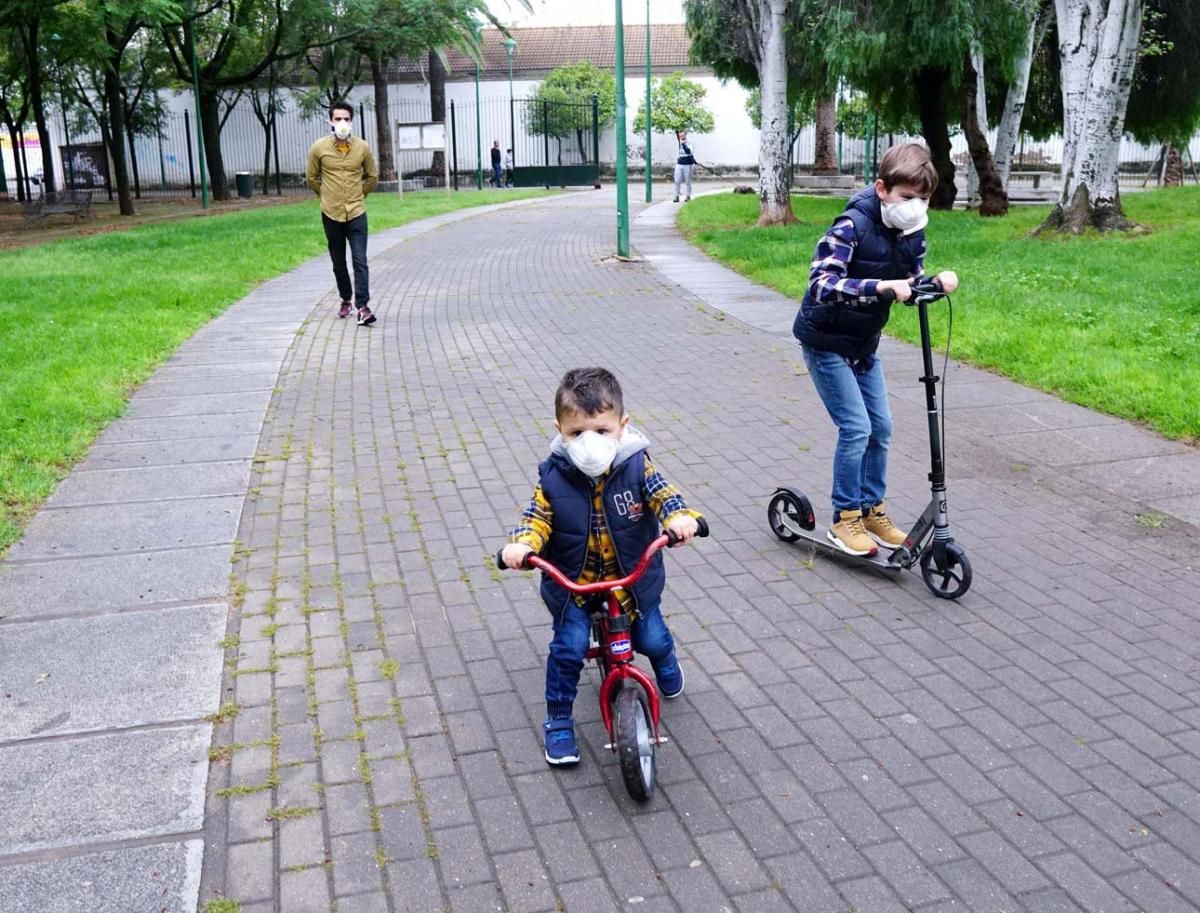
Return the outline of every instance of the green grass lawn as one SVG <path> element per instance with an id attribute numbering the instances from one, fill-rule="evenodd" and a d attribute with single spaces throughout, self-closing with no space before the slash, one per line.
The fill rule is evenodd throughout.
<path id="1" fill-rule="evenodd" d="M 986 220 L 967 212 L 931 212 L 926 272 L 955 269 L 961 286 L 954 298 L 953 355 L 1079 404 L 1145 423 L 1168 437 L 1197 442 L 1200 433 L 1200 188 L 1188 187 L 1129 194 L 1122 199 L 1127 215 L 1150 230 L 1144 234 L 1035 238 L 1029 234 L 1049 212 L 1048 207 L 1014 207 L 1008 217 Z M 792 198 L 799 225 L 777 228 L 757 228 L 758 198 L 731 194 L 701 197 L 681 209 L 679 226 L 698 247 L 744 275 L 799 299 L 803 298 L 815 243 L 845 203 L 842 199 Z M 919 339 L 915 312 L 894 306 L 887 332 L 914 343 Z M 945 339 L 945 309 L 934 307 L 934 340 Z"/>
<path id="2" fill-rule="evenodd" d="M 0 269 L 5 289 L 0 305 L 0 555 L 19 535 L 22 525 L 104 426 L 120 415 L 131 393 L 186 337 L 257 285 L 322 252 L 325 244 L 315 197 L 307 201 L 137 227 L 129 230 L 0 252 Z M 498 194 L 476 191 L 372 196 L 369 202 L 369 226 L 375 231 L 457 209 L 544 194 L 538 190 Z"/>

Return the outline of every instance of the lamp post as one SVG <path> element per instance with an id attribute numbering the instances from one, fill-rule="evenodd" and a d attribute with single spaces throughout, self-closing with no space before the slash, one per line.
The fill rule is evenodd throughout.
<path id="1" fill-rule="evenodd" d="M 60 106 L 63 120 L 64 138 L 66 150 L 64 173 L 64 177 L 68 182 L 67 189 L 74 189 L 75 185 L 71 147 L 65 91 L 62 75 L 62 65 L 59 53 L 61 38 L 60 34 L 54 33 L 49 37 L 55 48 L 55 60 L 58 77 L 60 97 Z"/>
<path id="2" fill-rule="evenodd" d="M 617 256 L 629 257 L 629 215 L 627 169 L 625 72 L 622 0 L 615 0 L 615 70 L 616 110 L 615 115 L 617 215 Z"/>
<path id="3" fill-rule="evenodd" d="M 186 51 L 190 64 L 196 116 L 196 131 L 198 158 L 201 181 L 202 208 L 207 209 L 209 205 L 208 187 L 201 104 L 199 93 L 198 68 L 196 56 L 194 36 L 194 19 L 189 16 L 183 23 L 185 33 Z M 189 6 L 189 13 L 194 14 L 194 1 Z"/>
<path id="4" fill-rule="evenodd" d="M 645 116 L 645 202 L 651 203 L 653 198 L 652 193 L 651 118 L 651 35 L 650 12 L 650 0 L 646 0 L 645 72 L 646 83 Z"/>
<path id="5" fill-rule="evenodd" d="M 481 191 L 483 187 L 481 118 L 480 101 L 480 63 L 477 57 L 475 68 L 475 98 L 476 120 L 477 152 L 477 190 Z M 482 56 L 482 27 L 476 23 L 475 30 L 476 46 L 477 54 Z"/>
<path id="6" fill-rule="evenodd" d="M 504 45 L 508 59 L 509 71 L 510 107 L 510 153 L 512 160 L 513 180 L 515 185 L 516 162 L 515 157 L 515 122 L 513 88 L 513 60 L 518 44 L 517 40 L 510 35 L 504 40 Z"/>

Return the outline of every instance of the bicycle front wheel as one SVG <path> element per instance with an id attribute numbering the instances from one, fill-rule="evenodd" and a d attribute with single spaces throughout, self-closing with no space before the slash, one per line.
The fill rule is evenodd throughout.
<path id="1" fill-rule="evenodd" d="M 622 775 L 629 795 L 637 802 L 647 802 L 651 796 L 656 784 L 656 748 L 648 709 L 640 687 L 626 686 L 620 689 L 614 701 L 614 725 L 615 743 Z"/>

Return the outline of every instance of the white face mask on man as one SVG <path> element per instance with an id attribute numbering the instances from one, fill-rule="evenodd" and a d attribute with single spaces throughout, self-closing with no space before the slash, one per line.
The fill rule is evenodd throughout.
<path id="1" fill-rule="evenodd" d="M 569 460 L 582 472 L 593 479 L 602 475 L 610 468 L 619 448 L 619 441 L 611 435 L 603 435 L 591 430 L 585 430 L 564 445 Z"/>
<path id="2" fill-rule="evenodd" d="M 352 130 L 351 124 L 347 121 L 336 121 L 332 126 L 333 131 L 336 138 L 344 141 L 350 137 Z"/>
<path id="3" fill-rule="evenodd" d="M 925 227 L 928 222 L 928 201 L 917 197 L 895 203 L 881 201 L 881 213 L 884 224 L 888 227 L 899 231 L 904 235 L 908 235 Z"/>

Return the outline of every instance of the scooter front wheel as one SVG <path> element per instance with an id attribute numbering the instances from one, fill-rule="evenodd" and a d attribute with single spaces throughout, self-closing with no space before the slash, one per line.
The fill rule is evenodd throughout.
<path id="1" fill-rule="evenodd" d="M 972 582 L 972 569 L 963 549 L 956 542 L 950 542 L 945 547 L 945 557 L 941 567 L 935 560 L 935 554 L 933 544 L 926 548 L 920 557 L 920 567 L 923 580 L 932 593 L 937 597 L 950 600 L 957 599 L 967 592 Z"/>
<path id="2" fill-rule="evenodd" d="M 626 685 L 620 689 L 614 701 L 614 735 L 621 773 L 630 796 L 637 802 L 648 802 L 656 784 L 656 747 L 648 709 L 640 688 Z"/>

